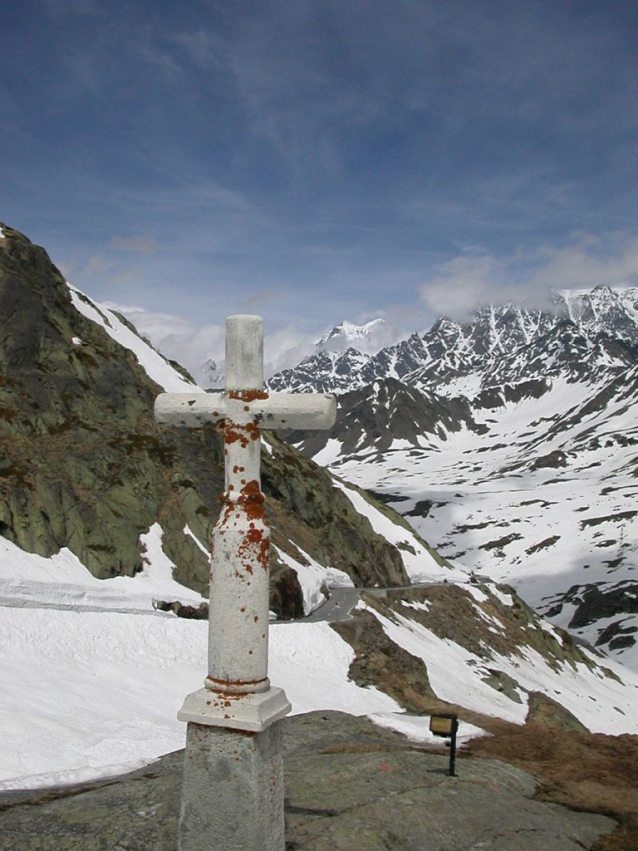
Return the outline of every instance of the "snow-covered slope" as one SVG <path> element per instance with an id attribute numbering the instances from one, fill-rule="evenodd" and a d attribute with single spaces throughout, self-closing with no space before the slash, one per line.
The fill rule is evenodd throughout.
<path id="1" fill-rule="evenodd" d="M 134 328 L 119 315 L 105 306 L 95 302 L 67 281 L 73 304 L 78 311 L 105 330 L 118 344 L 132 352 L 149 377 L 167 392 L 203 392 L 187 374 L 176 364 L 169 361 L 152 347 L 148 342 L 141 338 Z M 83 346 L 81 338 L 74 338 L 73 345 Z"/>
<path id="2" fill-rule="evenodd" d="M 187 620 L 154 610 L 151 600 L 168 598 L 194 603 L 193 592 L 172 580 L 173 567 L 161 547 L 161 529 L 155 529 L 148 541 L 148 563 L 144 573 L 132 579 L 95 580 L 69 553 L 48 559 L 31 556 L 5 541 L 2 553 L 2 604 L 0 622 L 0 723 L 3 733 L 3 752 L 0 761 L 0 788 L 23 788 L 91 779 L 128 770 L 185 745 L 185 725 L 175 718 L 185 696 L 201 687 L 207 671 L 207 621 Z M 400 712 L 396 702 L 377 689 L 363 689 L 348 680 L 348 669 L 354 653 L 326 624 L 288 624 L 270 631 L 270 674 L 274 682 L 285 687 L 296 713 L 318 708 L 337 709 L 355 714 Z M 24 582 L 25 564 L 31 567 L 28 588 Z"/>
<path id="3" fill-rule="evenodd" d="M 536 394 L 510 395 L 505 390 L 484 392 L 463 408 L 465 419 L 450 416 L 461 400 L 423 399 L 423 413 L 409 418 L 409 424 L 421 422 L 420 429 L 398 431 L 399 410 L 389 412 L 378 403 L 389 397 L 384 384 L 358 391 L 358 404 L 344 409 L 343 430 L 330 434 L 316 456 L 344 478 L 383 496 L 448 558 L 490 578 L 513 585 L 527 602 L 579 636 L 612 652 L 629 665 L 638 666 L 637 648 L 632 637 L 638 632 L 637 520 L 638 426 L 638 367 L 602 385 L 586 385 L 559 379 L 534 387 Z M 383 413 L 380 421 L 389 425 L 386 432 L 372 426 L 375 407 Z"/>
<path id="4" fill-rule="evenodd" d="M 194 603 L 192 592 L 175 583 L 170 562 L 162 549 L 161 529 L 155 528 L 147 540 L 147 567 L 133 579 L 96 580 L 65 554 L 47 560 L 28 555 L 7 543 L 2 556 L 4 598 L 0 626 L 0 722 L 3 732 L 3 755 L 0 761 L 0 788 L 23 788 L 87 780 L 138 767 L 164 753 L 183 747 L 186 727 L 175 718 L 186 694 L 200 688 L 206 672 L 207 623 L 153 610 L 152 601 L 167 594 Z M 589 729 L 609 733 L 638 733 L 638 676 L 607 660 L 567 647 L 564 635 L 525 612 L 506 589 L 476 587 L 466 583 L 436 583 L 423 589 L 424 602 L 366 603 L 354 615 L 373 617 L 384 632 L 388 646 L 409 651 L 413 666 L 423 665 L 437 698 L 482 714 L 523 724 L 532 694 L 539 692 L 560 703 Z M 398 703 L 382 691 L 383 681 L 362 688 L 350 678 L 356 652 L 326 623 L 283 623 L 270 625 L 269 675 L 273 683 L 285 689 L 296 713 L 325 708 L 373 716 L 377 721 L 423 740 L 429 738 L 427 716 L 407 717 Z M 31 564 L 29 593 L 22 586 L 25 561 Z M 463 724 L 461 735 L 476 731 Z"/>
<path id="5" fill-rule="evenodd" d="M 636 724 L 635 707 L 638 674 L 626 671 L 622 666 L 589 651 L 573 647 L 568 637 L 545 622 L 534 618 L 507 589 L 498 586 L 469 584 L 448 589 L 436 586 L 424 590 L 421 600 L 398 599 L 380 602 L 369 597 L 360 609 L 371 614 L 376 619 L 391 642 L 426 664 L 429 685 L 438 698 L 449 704 L 519 724 L 524 723 L 529 713 L 532 697 L 539 694 L 559 704 L 591 731 L 619 734 Z M 489 637 L 480 636 L 483 628 Z"/>

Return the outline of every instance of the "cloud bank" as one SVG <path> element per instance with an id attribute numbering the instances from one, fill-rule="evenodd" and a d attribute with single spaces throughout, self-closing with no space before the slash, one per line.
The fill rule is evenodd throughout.
<path id="1" fill-rule="evenodd" d="M 421 285 L 421 298 L 426 309 L 433 315 L 462 320 L 468 318 L 477 307 L 492 303 L 520 303 L 530 308 L 551 309 L 553 291 L 565 289 L 588 289 L 602 285 L 613 287 L 638 285 L 638 235 L 621 232 L 599 236 L 581 233 L 573 234 L 568 243 L 562 246 L 543 245 L 535 251 L 499 256 L 474 250 L 459 255 L 440 265 L 438 273 Z"/>

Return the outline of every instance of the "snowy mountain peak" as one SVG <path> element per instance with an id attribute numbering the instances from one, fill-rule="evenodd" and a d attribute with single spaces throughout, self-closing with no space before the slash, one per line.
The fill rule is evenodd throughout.
<path id="1" fill-rule="evenodd" d="M 581 326 L 591 335 L 603 334 L 608 335 L 613 331 L 613 336 L 634 344 L 638 342 L 638 287 L 614 288 L 605 285 L 596 287 L 592 291 L 574 290 L 566 290 L 558 292 L 556 298 L 557 304 L 572 321 Z"/>
<path id="2" fill-rule="evenodd" d="M 614 289 L 601 285 L 590 291 L 564 291 L 556 294 L 554 310 L 532 310 L 513 304 L 488 305 L 479 309 L 469 321 L 462 323 L 441 317 L 421 336 L 416 334 L 396 344 L 377 349 L 365 345 L 366 336 L 354 337 L 348 342 L 345 335 L 348 328 L 360 328 L 344 322 L 319 341 L 326 346 L 294 368 L 278 374 L 268 381 L 271 389 L 344 393 L 367 385 L 378 379 L 394 378 L 423 389 L 435 389 L 439 393 L 450 396 L 543 378 L 547 375 L 573 380 L 599 380 L 603 374 L 614 374 L 635 362 L 638 357 L 638 288 Z"/>
<path id="3" fill-rule="evenodd" d="M 352 345 L 359 350 L 368 353 L 376 351 L 387 341 L 388 327 L 384 319 L 377 318 L 363 325 L 357 325 L 348 321 L 341 322 L 321 337 L 316 343 L 316 348 L 320 350 L 343 351 Z"/>

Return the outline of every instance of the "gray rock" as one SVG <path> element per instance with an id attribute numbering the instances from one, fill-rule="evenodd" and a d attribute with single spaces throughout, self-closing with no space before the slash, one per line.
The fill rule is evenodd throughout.
<path id="1" fill-rule="evenodd" d="M 286 790 L 286 834 L 288 851 L 494 851 L 573 851 L 591 848 L 599 836 L 612 830 L 616 823 L 603 816 L 577 812 L 532 800 L 538 784 L 529 774 L 494 760 L 461 756 L 457 762 L 457 777 L 447 776 L 448 755 L 414 746 L 401 736 L 375 727 L 368 720 L 334 712 L 316 712 L 284 720 L 284 755 Z M 0 847 L 5 851 L 175 851 L 183 752 L 168 755 L 146 768 L 117 779 L 70 788 L 0 794 Z M 211 837 L 211 851 L 218 851 Z"/>

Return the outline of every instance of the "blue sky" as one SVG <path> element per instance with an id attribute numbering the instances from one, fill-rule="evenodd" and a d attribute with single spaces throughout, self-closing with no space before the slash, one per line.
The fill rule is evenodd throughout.
<path id="1" fill-rule="evenodd" d="M 546 287 L 638 282 L 638 5 L 632 0 L 268 0 L 140 3 L 128 0 L 23 0 L 1 6 L 3 49 L 0 53 L 0 219 L 42 244 L 73 283 L 98 300 L 136 308 L 139 323 L 159 339 L 178 338 L 215 355 L 225 315 L 239 311 L 263 314 L 274 357 L 344 319 L 361 322 L 382 314 L 398 332 L 423 329 L 440 313 L 459 315 L 477 302 L 495 298 L 543 299 Z"/>

